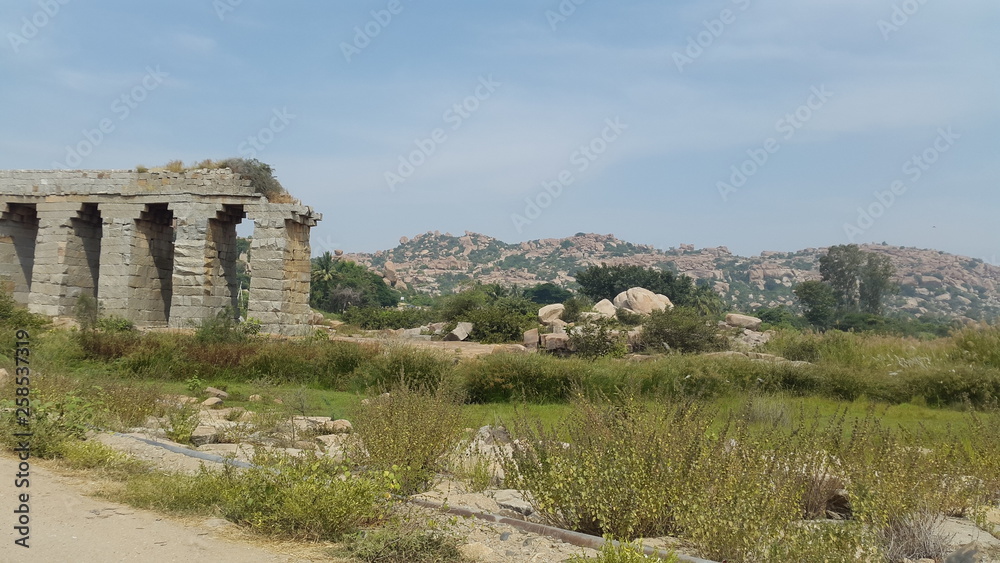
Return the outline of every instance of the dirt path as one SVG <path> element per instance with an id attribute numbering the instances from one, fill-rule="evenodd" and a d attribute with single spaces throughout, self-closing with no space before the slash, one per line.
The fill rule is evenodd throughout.
<path id="1" fill-rule="evenodd" d="M 310 561 L 299 557 L 284 555 L 244 542 L 232 541 L 219 537 L 227 526 L 222 522 L 210 520 L 188 525 L 153 513 L 104 500 L 88 497 L 80 492 L 87 483 L 57 474 L 32 461 L 30 471 L 30 488 L 15 488 L 15 475 L 18 471 L 18 461 L 6 452 L 0 456 L 0 544 L 0 561 L 5 563 L 78 562 L 148 562 L 153 563 L 210 561 L 217 563 L 294 563 Z M 12 527 L 16 524 L 14 511 L 19 505 L 17 494 L 29 492 L 30 524 L 29 549 L 14 544 L 19 535 Z"/>

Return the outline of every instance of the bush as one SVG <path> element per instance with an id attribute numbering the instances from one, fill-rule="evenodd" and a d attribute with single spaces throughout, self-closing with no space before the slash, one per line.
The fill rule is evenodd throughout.
<path id="1" fill-rule="evenodd" d="M 628 353 L 627 333 L 620 330 L 613 330 L 615 322 L 609 319 L 599 319 L 578 326 L 569 335 L 570 345 L 581 358 L 594 359 L 600 357 L 622 358 Z"/>
<path id="2" fill-rule="evenodd" d="M 799 452 L 810 452 L 817 435 L 806 426 L 796 426 L 801 439 L 778 439 L 786 431 L 773 427 L 754 431 L 745 411 L 732 417 L 721 429 L 714 424 L 715 415 L 692 404 L 646 405 L 625 394 L 613 401 L 576 399 L 570 418 L 550 431 L 518 423 L 513 429 L 519 440 L 503 467 L 509 484 L 531 495 L 541 516 L 549 523 L 588 533 L 607 534 L 625 539 L 673 534 L 693 542 L 703 554 L 720 561 L 810 561 L 841 553 L 845 562 L 855 555 L 857 527 L 815 528 L 796 525 L 801 515 L 802 481 L 797 470 Z"/>
<path id="3" fill-rule="evenodd" d="M 233 172 L 250 181 L 250 185 L 256 192 L 265 196 L 269 201 L 281 203 L 288 203 L 291 198 L 288 193 L 275 176 L 272 167 L 256 159 L 230 158 L 217 163 L 218 167 L 228 168 Z"/>
<path id="4" fill-rule="evenodd" d="M 459 538 L 441 530 L 428 529 L 415 523 L 395 521 L 382 528 L 362 532 L 351 537 L 347 543 L 347 551 L 355 558 L 365 563 L 460 563 L 465 560 L 459 550 Z"/>
<path id="5" fill-rule="evenodd" d="M 406 494 L 427 490 L 434 475 L 446 465 L 445 455 L 454 450 L 459 441 L 463 423 L 460 399 L 455 392 L 441 388 L 432 391 L 429 387 L 399 382 L 386 394 L 367 399 L 360 404 L 352 418 L 355 441 L 348 446 L 348 456 L 373 469 L 393 471 L 398 477 L 402 491 Z"/>
<path id="6" fill-rule="evenodd" d="M 135 330 L 135 324 L 130 320 L 119 316 L 113 315 L 112 316 L 100 318 L 96 323 L 96 327 L 100 330 L 111 333 L 122 332 L 130 332 Z"/>
<path id="7" fill-rule="evenodd" d="M 192 514 L 211 515 L 224 504 L 224 484 L 219 473 L 210 471 L 202 467 L 198 474 L 194 475 L 160 473 L 156 472 L 131 476 L 120 489 L 106 489 L 98 493 L 102 497 L 125 503 L 138 508 L 148 509 L 177 514 L 192 515 Z"/>
<path id="8" fill-rule="evenodd" d="M 562 320 L 568 323 L 576 323 L 580 318 L 580 313 L 591 310 L 593 303 L 585 297 L 581 296 L 575 296 L 565 300 L 563 303 L 564 307 L 564 311 L 562 315 Z"/>
<path id="9" fill-rule="evenodd" d="M 355 325 L 364 330 L 388 330 L 412 328 L 432 322 L 433 318 L 432 314 L 424 309 L 413 308 L 403 309 L 372 307 L 350 307 L 343 313 L 342 320 L 346 323 Z"/>
<path id="10" fill-rule="evenodd" d="M 473 323 L 473 330 L 470 336 L 473 340 L 484 343 L 522 342 L 524 330 L 533 325 L 537 326 L 534 317 L 514 309 L 496 305 L 489 306 L 469 311 L 462 315 L 462 320 Z"/>
<path id="11" fill-rule="evenodd" d="M 717 326 L 698 313 L 695 309 L 684 307 L 676 307 L 662 311 L 653 311 L 643 324 L 641 340 L 643 348 L 650 351 L 661 351 L 670 350 L 686 353 L 696 353 L 716 351 L 726 349 L 728 345 L 726 338 L 720 334 Z"/>
<path id="12" fill-rule="evenodd" d="M 539 354 L 491 354 L 472 361 L 460 363 L 457 369 L 458 376 L 464 384 L 469 400 L 476 403 L 493 402 L 504 402 L 518 399 L 539 402 L 564 401 L 570 396 L 570 390 L 582 377 L 583 362 L 571 360 L 562 360 Z"/>
<path id="13" fill-rule="evenodd" d="M 414 347 L 404 344 L 390 344 L 380 348 L 377 354 L 358 367 L 352 382 L 355 391 L 363 391 L 370 388 L 384 390 L 402 381 L 411 386 L 436 389 L 452 375 L 453 359 L 438 350 Z"/>
<path id="14" fill-rule="evenodd" d="M 666 563 L 679 563 L 677 556 L 672 552 L 664 556 L 654 558 L 643 554 L 642 543 L 621 542 L 616 544 L 608 539 L 602 546 L 597 557 L 592 558 L 580 557 L 572 557 L 567 563 L 647 563 L 653 561 L 666 561 Z"/>
<path id="15" fill-rule="evenodd" d="M 226 307 L 213 318 L 201 321 L 195 332 L 195 339 L 200 343 L 237 343 L 252 340 L 260 331 L 260 322 L 253 319 L 248 320 L 248 322 L 238 323 L 235 311 L 230 307 Z"/>
<path id="16" fill-rule="evenodd" d="M 90 472 L 99 471 L 113 478 L 125 478 L 131 475 L 149 472 L 149 464 L 132 458 L 102 443 L 94 441 L 68 441 L 63 444 L 61 456 L 65 464 L 70 468 L 85 470 Z"/>
<path id="17" fill-rule="evenodd" d="M 434 306 L 437 317 L 446 322 L 450 322 L 458 320 L 469 312 L 486 305 L 488 298 L 484 291 L 473 289 L 458 293 L 441 297 Z"/>
<path id="18" fill-rule="evenodd" d="M 393 505 L 390 493 L 398 487 L 391 473 L 379 471 L 352 473 L 349 468 L 330 459 L 307 455 L 296 457 L 258 452 L 253 459 L 255 467 L 243 471 L 227 466 L 222 476 L 222 511 L 227 519 L 258 531 L 283 537 L 335 541 L 364 527 L 383 522 Z"/>
<path id="19" fill-rule="evenodd" d="M 13 298 L 13 296 L 0 285 L 0 326 L 4 326 L 16 329 L 22 329 L 31 330 L 41 328 L 50 322 L 42 316 L 31 313 L 26 309 L 17 305 Z"/>

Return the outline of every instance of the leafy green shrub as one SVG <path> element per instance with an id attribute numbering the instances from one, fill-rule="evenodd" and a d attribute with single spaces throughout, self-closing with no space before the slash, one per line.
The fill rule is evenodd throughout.
<path id="1" fill-rule="evenodd" d="M 112 315 L 107 317 L 103 317 L 97 320 L 96 326 L 99 330 L 110 333 L 125 332 L 129 332 L 135 330 L 135 324 L 130 320 L 116 315 Z"/>
<path id="2" fill-rule="evenodd" d="M 569 333 L 570 345 L 580 357 L 590 359 L 601 357 L 608 357 L 619 358 L 623 357 L 628 353 L 627 334 L 620 330 L 613 330 L 615 322 L 609 319 L 597 319 L 578 326 Z"/>
<path id="3" fill-rule="evenodd" d="M 193 432 L 198 426 L 200 422 L 198 409 L 188 405 L 184 405 L 170 410 L 166 413 L 167 422 L 167 426 L 164 430 L 168 438 L 175 442 L 183 444 L 189 443 Z"/>
<path id="4" fill-rule="evenodd" d="M 643 555 L 642 543 L 622 542 L 616 544 L 608 539 L 602 546 L 597 557 L 589 558 L 577 556 L 569 559 L 567 563 L 648 563 L 652 561 L 671 563 L 679 563 L 677 556 L 672 552 L 664 557 L 654 557 Z"/>
<path id="5" fill-rule="evenodd" d="M 671 350 L 685 353 L 694 353 L 716 351 L 726 349 L 728 345 L 726 338 L 720 334 L 716 325 L 702 316 L 693 308 L 676 307 L 662 311 L 653 311 L 643 324 L 641 340 L 644 348 L 651 351 L 666 351 L 665 345 Z"/>
<path id="6" fill-rule="evenodd" d="M 360 391 L 369 388 L 385 388 L 393 385 L 401 379 L 410 385 L 435 389 L 452 374 L 453 360 L 438 350 L 419 348 L 403 344 L 382 346 L 376 355 L 357 369 L 353 382 L 356 391 Z"/>
<path id="7" fill-rule="evenodd" d="M 821 342 L 824 336 L 811 332 L 802 332 L 791 330 L 782 330 L 766 344 L 766 348 L 769 352 L 793 361 L 805 361 L 815 363 L 821 361 Z"/>
<path id="8" fill-rule="evenodd" d="M 507 485 L 529 493 L 538 512 L 546 522 L 557 526 L 597 535 L 607 534 L 626 539 L 664 535 L 674 531 L 673 516 L 675 502 L 689 492 L 682 489 L 693 466 L 685 459 L 707 432 L 712 416 L 692 405 L 664 410 L 650 410 L 633 398 L 627 396 L 617 402 L 601 401 L 595 402 L 576 397 L 571 414 L 558 427 L 551 430 L 515 421 L 511 433 L 517 437 L 512 455 L 502 461 Z"/>
<path id="9" fill-rule="evenodd" d="M 390 472 L 374 471 L 353 474 L 349 468 L 330 459 L 307 455 L 296 457 L 258 452 L 253 459 L 255 467 L 243 470 L 227 467 L 222 476 L 222 511 L 227 519 L 267 534 L 313 540 L 338 540 L 362 527 L 383 522 L 394 504 L 391 494 L 398 486 Z"/>
<path id="10" fill-rule="evenodd" d="M 581 380 L 581 371 L 584 367 L 582 362 L 571 360 L 562 360 L 538 354 L 491 354 L 472 361 L 460 363 L 457 369 L 459 379 L 463 382 L 470 401 L 479 403 L 486 402 L 503 402 L 518 399 L 542 402 L 567 400 L 573 385 Z"/>
<path id="11" fill-rule="evenodd" d="M 414 328 L 432 322 L 433 317 L 430 311 L 424 309 L 414 308 L 401 309 L 374 307 L 350 307 L 343 313 L 342 320 L 346 323 L 355 325 L 364 330 L 381 330 Z"/>
<path id="12" fill-rule="evenodd" d="M 134 459 L 102 443 L 94 441 L 80 441 L 70 440 L 63 443 L 60 456 L 69 468 L 93 471 L 99 471 L 116 478 L 123 478 L 131 475 L 148 472 L 150 467 L 147 463 Z"/>
<path id="13" fill-rule="evenodd" d="M 155 472 L 130 476 L 121 488 L 105 489 L 98 492 L 99 496 L 131 505 L 140 508 L 185 515 L 195 514 L 208 515 L 215 513 L 224 502 L 225 484 L 219 472 L 210 471 L 202 467 L 197 475 L 171 474 Z"/>
<path id="14" fill-rule="evenodd" d="M 594 303 L 584 296 L 574 296 L 563 301 L 564 311 L 561 318 L 568 323 L 576 323 L 580 318 L 580 313 L 591 310 Z"/>
<path id="15" fill-rule="evenodd" d="M 412 523 L 402 523 L 393 520 L 389 525 L 373 530 L 364 531 L 349 538 L 346 549 L 354 558 L 365 563 L 460 563 L 465 560 L 458 549 L 460 541 L 456 536 L 441 530 L 431 529 Z"/>
<path id="16" fill-rule="evenodd" d="M 469 312 L 486 305 L 489 297 L 481 290 L 477 289 L 473 289 L 450 295 L 442 296 L 435 305 L 434 309 L 437 316 L 442 320 L 447 322 L 459 320 L 463 316 Z"/>
<path id="17" fill-rule="evenodd" d="M 4 287 L 0 286 L 0 326 L 10 327 L 16 329 L 24 329 L 31 330 L 41 328 L 50 322 L 42 316 L 31 313 L 26 309 L 16 304 L 13 297 Z"/>
<path id="18" fill-rule="evenodd" d="M 693 542 L 703 554 L 722 561 L 808 561 L 820 559 L 852 561 L 858 544 L 857 527 L 815 528 L 795 524 L 801 516 L 802 481 L 792 468 L 800 467 L 798 452 L 810 452 L 817 437 L 807 426 L 796 426 L 800 437 L 793 441 L 778 438 L 786 431 L 772 426 L 755 432 L 746 411 L 732 418 L 719 430 L 714 423 L 715 416 L 691 403 L 652 406 L 625 395 L 614 401 L 590 401 L 578 399 L 568 420 L 550 432 L 536 427 L 515 426 L 515 434 L 521 438 L 504 467 L 508 482 L 531 495 L 540 514 L 551 523 L 591 533 L 603 533 L 627 539 L 672 534 Z"/>
<path id="19" fill-rule="evenodd" d="M 938 367 L 921 370 L 906 375 L 905 384 L 907 398 L 915 396 L 922 397 L 928 405 L 938 407 L 969 405 L 976 408 L 992 408 L 997 406 L 1000 399 L 1000 374 L 997 370 L 978 366 L 959 366 L 950 369 Z"/>
<path id="20" fill-rule="evenodd" d="M 621 324 L 627 327 L 633 327 L 642 325 L 645 322 L 646 318 L 637 313 L 632 313 L 623 309 L 617 309 L 616 317 Z"/>
<path id="21" fill-rule="evenodd" d="M 445 455 L 453 451 L 458 444 L 463 426 L 460 397 L 453 391 L 442 388 L 432 390 L 425 386 L 400 382 L 391 388 L 388 393 L 367 399 L 360 404 L 352 418 L 355 441 L 348 446 L 348 456 L 367 466 L 379 470 L 391 470 L 397 475 L 403 492 L 407 494 L 428 489 L 433 476 L 446 465 Z"/>
<path id="22" fill-rule="evenodd" d="M 524 331 L 531 326 L 537 326 L 534 317 L 514 309 L 498 305 L 491 305 L 466 312 L 461 316 L 462 320 L 473 323 L 473 330 L 470 336 L 473 340 L 484 343 L 491 343 L 518 342 L 522 341 Z"/>
<path id="23" fill-rule="evenodd" d="M 202 320 L 195 331 L 195 340 L 200 343 L 222 343 L 245 342 L 251 340 L 259 333 L 261 326 L 259 321 L 238 323 L 235 311 L 230 307 L 226 307 L 213 318 Z"/>

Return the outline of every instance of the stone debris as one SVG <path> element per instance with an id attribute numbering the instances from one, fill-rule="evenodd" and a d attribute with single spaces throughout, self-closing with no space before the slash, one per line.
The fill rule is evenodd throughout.
<path id="1" fill-rule="evenodd" d="M 212 387 L 207 387 L 204 391 L 204 393 L 210 396 L 218 398 L 224 400 L 229 398 L 229 394 L 225 391 Z"/>
<path id="2" fill-rule="evenodd" d="M 652 311 L 656 310 L 660 311 L 673 308 L 673 305 L 669 298 L 664 295 L 654 293 L 650 290 L 639 287 L 634 287 L 618 294 L 613 301 L 613 305 L 618 309 L 623 309 L 630 313 L 642 315 L 649 315 Z"/>
<path id="3" fill-rule="evenodd" d="M 551 305 L 547 305 L 539 309 L 538 314 L 538 321 L 542 324 L 546 325 L 550 323 L 554 320 L 561 319 L 566 307 L 561 304 L 553 304 Z"/>
<path id="4" fill-rule="evenodd" d="M 446 341 L 463 341 L 467 339 L 473 330 L 473 324 L 468 322 L 459 322 L 456 327 L 443 339 Z"/>
<path id="5" fill-rule="evenodd" d="M 727 325 L 739 328 L 747 329 L 751 331 L 757 331 L 760 327 L 762 323 L 762 320 L 758 318 L 741 314 L 731 313 L 726 315 L 725 322 Z"/>

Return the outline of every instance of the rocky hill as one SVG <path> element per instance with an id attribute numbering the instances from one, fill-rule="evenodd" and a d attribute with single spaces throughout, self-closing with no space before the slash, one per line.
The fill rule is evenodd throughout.
<path id="1" fill-rule="evenodd" d="M 592 265 L 619 264 L 668 269 L 710 284 L 737 310 L 751 311 L 762 306 L 796 305 L 791 288 L 801 281 L 819 279 L 818 258 L 826 253 L 826 248 L 809 248 L 793 252 L 762 252 L 760 256 L 744 257 L 734 255 L 725 247 L 695 249 L 691 244 L 665 250 L 629 243 L 608 235 L 578 233 L 568 238 L 534 240 L 512 245 L 485 235 L 468 232 L 460 236 L 436 232 L 423 233 L 412 238 L 403 237 L 396 248 L 368 254 L 344 254 L 345 258 L 364 264 L 381 273 L 395 286 L 433 294 L 452 291 L 463 281 L 472 280 L 525 287 L 546 281 L 573 288 L 575 272 Z M 891 298 L 889 310 L 919 315 L 941 315 L 974 319 L 993 319 L 1000 315 L 1000 268 L 976 259 L 930 250 L 883 245 L 864 245 L 862 249 L 888 255 L 897 269 L 900 293 Z"/>

